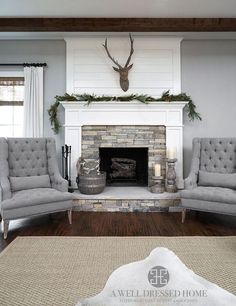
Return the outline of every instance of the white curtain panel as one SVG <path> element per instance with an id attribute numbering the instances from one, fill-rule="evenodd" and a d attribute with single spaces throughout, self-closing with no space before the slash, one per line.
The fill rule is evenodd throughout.
<path id="1" fill-rule="evenodd" d="M 23 127 L 25 137 L 43 137 L 43 67 L 25 67 L 24 70 L 25 85 L 24 104 L 24 129 Z"/>

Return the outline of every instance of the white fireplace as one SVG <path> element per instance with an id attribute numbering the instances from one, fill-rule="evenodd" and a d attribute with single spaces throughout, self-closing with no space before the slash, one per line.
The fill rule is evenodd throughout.
<path id="1" fill-rule="evenodd" d="M 183 109 L 188 102 L 152 102 L 148 104 L 143 104 L 139 102 L 95 102 L 87 106 L 85 102 L 70 102 L 66 101 L 61 103 L 65 109 L 65 143 L 72 146 L 71 164 L 72 166 L 72 182 L 75 187 L 75 179 L 77 175 L 76 170 L 76 163 L 82 152 L 82 126 L 107 126 L 111 125 L 120 126 L 157 126 L 164 125 L 166 128 L 166 149 L 176 147 L 178 160 L 176 164 L 177 184 L 179 188 L 183 188 Z"/>

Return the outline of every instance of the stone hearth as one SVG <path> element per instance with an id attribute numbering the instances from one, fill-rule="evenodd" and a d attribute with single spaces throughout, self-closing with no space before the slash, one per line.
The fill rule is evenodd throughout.
<path id="1" fill-rule="evenodd" d="M 180 197 L 179 193 L 170 193 L 156 194 L 150 193 L 146 187 L 106 187 L 103 193 L 96 195 L 84 195 L 79 193 L 78 191 L 74 193 L 75 198 L 74 201 L 74 210 L 79 211 L 93 211 L 126 212 L 165 212 L 173 210 L 176 210 L 180 202 Z"/>

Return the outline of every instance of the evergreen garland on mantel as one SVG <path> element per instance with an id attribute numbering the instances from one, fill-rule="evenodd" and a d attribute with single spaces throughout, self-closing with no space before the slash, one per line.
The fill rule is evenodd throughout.
<path id="1" fill-rule="evenodd" d="M 146 95 L 142 94 L 142 95 L 135 94 L 123 96 L 107 96 L 103 95 L 101 96 L 86 94 L 74 94 L 70 95 L 66 93 L 65 95 L 61 96 L 55 96 L 55 102 L 53 103 L 48 111 L 50 122 L 53 130 L 55 134 L 58 134 L 61 126 L 58 117 L 58 109 L 61 101 L 65 101 L 86 102 L 85 106 L 95 102 L 105 102 L 103 101 L 110 102 L 108 101 L 122 102 L 139 101 L 139 102 L 147 104 L 151 102 L 166 102 L 183 101 L 187 101 L 188 103 L 186 106 L 187 113 L 190 121 L 198 120 L 202 120 L 201 116 L 196 110 L 196 106 L 193 102 L 190 96 L 185 93 L 181 93 L 177 95 L 170 95 L 169 90 L 164 92 L 160 98 L 156 98 Z"/>

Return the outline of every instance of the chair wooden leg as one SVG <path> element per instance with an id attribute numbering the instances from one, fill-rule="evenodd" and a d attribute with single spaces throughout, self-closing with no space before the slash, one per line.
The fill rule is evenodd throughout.
<path id="1" fill-rule="evenodd" d="M 71 225 L 72 223 L 72 209 L 71 209 L 67 211 L 68 215 L 69 224 Z"/>
<path id="2" fill-rule="evenodd" d="M 5 220 L 3 220 L 3 227 L 4 239 L 7 239 L 9 225 L 9 221 Z"/>
<path id="3" fill-rule="evenodd" d="M 188 209 L 184 208 L 182 210 L 182 223 L 186 222 L 185 221 L 187 210 Z"/>

